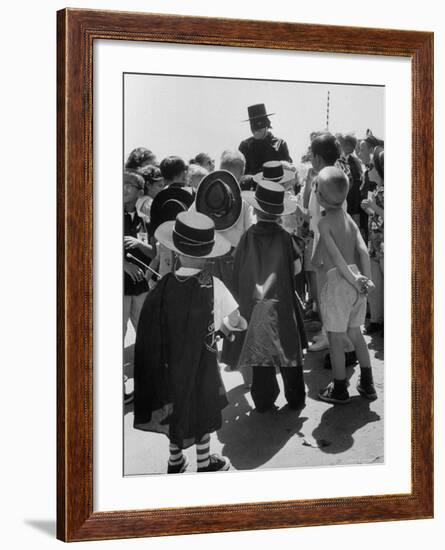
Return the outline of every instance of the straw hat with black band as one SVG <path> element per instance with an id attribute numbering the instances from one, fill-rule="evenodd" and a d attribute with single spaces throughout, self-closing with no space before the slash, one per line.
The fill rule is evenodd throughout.
<path id="1" fill-rule="evenodd" d="M 256 209 L 266 214 L 276 216 L 284 216 L 293 213 L 296 209 L 296 204 L 284 190 L 283 186 L 278 182 L 261 179 L 259 180 L 255 191 L 246 191 L 242 193 L 242 196 L 245 201 Z"/>
<path id="2" fill-rule="evenodd" d="M 179 213 L 174 221 L 168 221 L 159 226 L 155 232 L 155 236 L 156 240 L 171 250 L 183 256 L 198 258 L 212 258 L 224 255 L 230 250 L 231 245 L 225 238 L 215 232 L 215 226 L 211 218 L 201 213 L 192 211 L 188 211 Z"/>
<path id="3" fill-rule="evenodd" d="M 222 231 L 230 228 L 237 222 L 241 214 L 242 206 L 241 190 L 234 176 L 229 172 L 225 170 L 219 170 L 210 173 L 202 179 L 198 187 L 195 202 L 195 206 L 197 211 L 210 217 L 214 221 L 216 231 Z"/>
<path id="4" fill-rule="evenodd" d="M 279 183 L 282 185 L 294 179 L 296 174 L 293 171 L 283 167 L 283 164 L 279 161 L 268 161 L 263 164 L 262 171 L 254 175 L 253 178 L 257 184 L 262 181 L 270 181 Z"/>

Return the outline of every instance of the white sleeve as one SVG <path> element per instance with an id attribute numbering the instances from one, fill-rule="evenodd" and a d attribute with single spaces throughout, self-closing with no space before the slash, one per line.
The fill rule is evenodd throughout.
<path id="1" fill-rule="evenodd" d="M 215 331 L 217 331 L 221 328 L 224 318 L 237 309 L 239 306 L 237 302 L 222 281 L 216 277 L 213 277 L 214 301 L 214 315 Z"/>

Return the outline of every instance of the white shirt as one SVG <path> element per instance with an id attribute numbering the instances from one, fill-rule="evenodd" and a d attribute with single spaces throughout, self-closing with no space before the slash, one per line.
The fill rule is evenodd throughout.
<path id="1" fill-rule="evenodd" d="M 220 235 L 227 239 L 233 247 L 237 246 L 242 236 L 248 228 L 256 222 L 254 216 L 252 207 L 243 200 L 242 202 L 242 206 L 240 215 L 236 223 L 231 227 L 225 230 L 217 231 Z"/>

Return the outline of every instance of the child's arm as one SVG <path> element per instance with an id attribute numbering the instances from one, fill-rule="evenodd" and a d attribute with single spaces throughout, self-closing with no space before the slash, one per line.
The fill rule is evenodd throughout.
<path id="1" fill-rule="evenodd" d="M 150 245 L 134 237 L 130 236 L 124 236 L 124 246 L 125 250 L 139 249 L 141 251 L 150 259 L 154 257 L 155 252 L 154 248 Z"/>
<path id="2" fill-rule="evenodd" d="M 349 267 L 338 248 L 330 232 L 328 224 L 326 224 L 324 219 L 320 221 L 318 228 L 319 228 L 320 236 L 323 241 L 326 250 L 335 266 L 343 277 L 352 285 L 362 292 L 362 277 L 354 273 Z"/>
<path id="3" fill-rule="evenodd" d="M 360 270 L 363 275 L 369 279 L 371 279 L 370 257 L 369 256 L 368 250 L 359 229 L 356 225 L 356 249 L 358 253 L 359 257 L 360 266 Z"/>

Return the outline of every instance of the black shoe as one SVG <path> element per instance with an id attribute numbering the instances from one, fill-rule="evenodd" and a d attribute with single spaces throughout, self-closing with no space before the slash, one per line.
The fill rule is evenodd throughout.
<path id="1" fill-rule="evenodd" d="M 378 323 L 370 322 L 365 328 L 364 332 L 368 335 L 375 334 L 383 330 L 383 325 L 382 323 Z"/>
<path id="2" fill-rule="evenodd" d="M 349 352 L 345 352 L 345 367 L 352 367 L 358 364 L 358 360 L 355 352 L 354 350 Z M 324 364 L 324 368 L 330 370 L 332 369 L 331 359 L 330 358 L 330 353 L 325 356 Z"/>
<path id="3" fill-rule="evenodd" d="M 278 408 L 275 404 L 271 404 L 273 405 L 261 407 L 257 407 L 255 408 L 256 412 L 261 413 L 261 414 L 264 413 L 272 411 L 276 411 Z"/>
<path id="4" fill-rule="evenodd" d="M 337 404 L 345 404 L 350 402 L 350 398 L 348 390 L 346 388 L 339 390 L 335 388 L 334 382 L 331 382 L 328 386 L 319 392 L 318 396 L 320 400 L 330 403 Z"/>
<path id="5" fill-rule="evenodd" d="M 360 379 L 357 385 L 357 389 L 361 396 L 371 401 L 373 401 L 377 399 L 377 394 L 373 383 L 371 382 L 363 383 Z"/>
<path id="6" fill-rule="evenodd" d="M 320 322 L 320 316 L 318 312 L 313 310 L 309 310 L 304 313 L 304 320 L 307 321 L 316 321 Z"/>
<path id="7" fill-rule="evenodd" d="M 227 457 L 221 456 L 217 454 L 212 454 L 209 458 L 209 465 L 206 467 L 198 468 L 197 472 L 209 472 L 226 471 L 230 469 L 231 465 L 230 461 Z"/>
<path id="8" fill-rule="evenodd" d="M 184 454 L 183 456 L 182 461 L 177 464 L 174 465 L 168 464 L 168 468 L 167 473 L 170 474 L 177 474 L 185 472 L 186 469 L 189 463 L 188 459 Z"/>
<path id="9" fill-rule="evenodd" d="M 298 403 L 287 403 L 288 407 L 290 410 L 299 411 L 305 408 L 306 405 L 305 400 L 304 398 L 303 400 Z"/>

